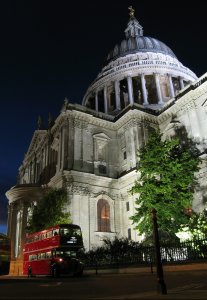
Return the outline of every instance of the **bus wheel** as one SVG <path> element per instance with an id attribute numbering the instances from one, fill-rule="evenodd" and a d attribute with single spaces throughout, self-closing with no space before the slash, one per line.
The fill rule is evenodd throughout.
<path id="1" fill-rule="evenodd" d="M 28 278 L 31 277 L 32 277 L 32 268 L 30 267 L 28 267 L 28 271 L 27 275 L 28 273 Z"/>
<path id="2" fill-rule="evenodd" d="M 57 267 L 54 267 L 52 271 L 52 276 L 55 278 L 59 276 L 59 273 Z"/>

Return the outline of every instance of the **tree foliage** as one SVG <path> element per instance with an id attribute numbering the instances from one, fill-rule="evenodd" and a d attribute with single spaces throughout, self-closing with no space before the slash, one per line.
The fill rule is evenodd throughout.
<path id="1" fill-rule="evenodd" d="M 140 177 L 135 183 L 130 192 L 133 194 L 138 194 L 136 201 L 136 212 L 131 218 L 137 229 L 142 234 L 150 235 L 152 232 L 152 222 L 151 211 L 154 207 L 157 211 L 157 216 L 158 226 L 161 231 L 169 234 L 176 233 L 182 224 L 188 223 L 189 217 L 185 212 L 186 209 L 192 206 L 193 196 L 193 192 L 197 182 L 196 181 L 195 173 L 199 170 L 199 152 L 195 145 L 188 139 L 185 143 L 176 138 L 169 140 L 162 140 L 162 135 L 157 131 L 153 131 L 150 136 L 146 145 L 139 150 L 138 157 L 139 157 L 138 170 L 140 173 Z"/>
<path id="2" fill-rule="evenodd" d="M 193 213 L 193 214 L 189 220 L 189 223 L 184 225 L 181 227 L 181 231 L 182 233 L 186 232 L 187 234 L 187 238 L 185 239 L 196 239 L 200 238 L 203 239 L 207 237 L 207 221 L 206 223 L 207 217 L 207 212 L 205 208 L 202 212 L 197 213 Z"/>
<path id="3" fill-rule="evenodd" d="M 70 218 L 69 220 L 70 215 L 68 212 L 64 212 L 65 206 L 68 202 L 67 195 L 67 191 L 64 189 L 52 189 L 34 206 L 32 215 L 29 220 L 27 230 L 30 232 L 34 232 L 59 224 L 63 224 L 70 223 Z"/>

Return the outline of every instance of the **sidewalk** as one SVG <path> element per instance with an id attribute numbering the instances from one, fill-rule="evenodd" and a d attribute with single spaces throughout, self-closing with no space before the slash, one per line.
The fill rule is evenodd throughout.
<path id="1" fill-rule="evenodd" d="M 156 268 L 153 264 L 152 269 L 151 266 L 145 267 L 129 267 L 123 268 L 125 267 L 120 268 L 108 269 L 104 269 L 98 268 L 97 271 L 98 274 L 123 274 L 142 273 L 153 273 L 151 272 L 156 273 Z M 207 262 L 203 262 L 199 263 L 195 263 L 168 265 L 163 265 L 163 272 L 185 271 L 189 270 L 196 270 L 200 271 L 203 270 L 207 270 Z M 96 269 L 87 270 L 87 268 L 84 272 L 84 274 L 92 275 L 96 274 Z"/>
<path id="2" fill-rule="evenodd" d="M 156 300 L 165 299 L 177 299 L 175 300 L 184 299 L 207 299 L 207 279 L 206 284 L 202 283 L 195 283 L 170 289 L 167 288 L 167 295 L 160 294 L 155 290 L 147 292 L 130 295 L 124 295 L 117 297 L 113 298 L 113 300 L 136 299 L 158 299 Z M 163 270 L 164 274 L 169 272 L 173 272 L 192 271 L 190 270 L 197 271 L 207 271 L 207 263 L 201 263 L 182 264 L 178 265 L 169 265 L 163 266 Z M 138 268 L 122 268 L 114 270 L 98 270 L 98 275 L 117 274 L 126 274 L 141 273 L 139 274 L 146 273 L 151 273 L 151 267 L 140 267 Z M 98 300 L 111 299 L 110 297 L 100 298 L 102 297 L 96 299 Z M 94 274 L 94 269 L 89 271 L 85 271 L 89 274 Z M 156 275 L 156 269 L 153 265 L 153 271 Z"/>

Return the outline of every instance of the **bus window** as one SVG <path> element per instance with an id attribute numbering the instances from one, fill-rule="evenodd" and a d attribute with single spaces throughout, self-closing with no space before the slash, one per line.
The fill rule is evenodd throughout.
<path id="1" fill-rule="evenodd" d="M 60 231 L 60 235 L 63 236 L 70 236 L 71 234 L 72 233 L 70 229 L 66 228 L 61 228 Z"/>
<path id="2" fill-rule="evenodd" d="M 47 251 L 49 252 L 46 252 L 46 258 L 51 258 L 52 256 L 52 255 L 51 251 Z"/>
<path id="3" fill-rule="evenodd" d="M 51 230 L 47 232 L 46 235 L 47 238 L 51 238 L 52 236 L 52 230 Z"/>
<path id="4" fill-rule="evenodd" d="M 53 232 L 53 236 L 59 235 L 59 229 L 54 229 Z"/>
<path id="5" fill-rule="evenodd" d="M 45 259 L 46 257 L 46 253 L 41 253 L 40 255 L 40 259 Z"/>
<path id="6" fill-rule="evenodd" d="M 56 250 L 56 257 L 74 257 L 78 256 L 76 254 L 78 253 L 75 251 L 61 250 Z"/>
<path id="7" fill-rule="evenodd" d="M 65 251 L 64 254 L 66 256 L 68 256 L 76 258 L 77 254 L 77 252 L 75 251 Z"/>
<path id="8" fill-rule="evenodd" d="M 29 261 L 36 260 L 37 260 L 37 255 L 35 254 L 31 255 L 29 255 Z"/>
<path id="9" fill-rule="evenodd" d="M 35 235 L 34 240 L 35 242 L 39 240 L 39 236 L 37 235 Z"/>
<path id="10" fill-rule="evenodd" d="M 42 235 L 42 239 L 45 239 L 46 237 L 46 233 L 43 233 Z"/>
<path id="11" fill-rule="evenodd" d="M 77 236 L 81 236 L 81 230 L 76 228 L 77 229 L 69 228 L 61 228 L 60 231 L 60 235 L 63 236 L 74 236 L 72 235 Z"/>
<path id="12" fill-rule="evenodd" d="M 79 236 L 81 236 L 81 230 L 79 229 L 73 229 L 73 234 Z"/>
<path id="13" fill-rule="evenodd" d="M 63 255 L 63 251 L 56 250 L 55 257 L 61 257 Z"/>

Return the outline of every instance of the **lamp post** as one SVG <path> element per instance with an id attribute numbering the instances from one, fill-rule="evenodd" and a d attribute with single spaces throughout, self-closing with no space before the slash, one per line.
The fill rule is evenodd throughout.
<path id="1" fill-rule="evenodd" d="M 153 230 L 154 243 L 155 247 L 156 261 L 157 279 L 157 289 L 158 293 L 164 294 L 168 294 L 167 293 L 166 285 L 164 281 L 162 264 L 161 260 L 160 247 L 159 236 L 158 232 L 157 217 L 157 212 L 155 208 L 153 208 L 151 212 L 152 212 Z"/>

